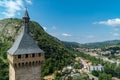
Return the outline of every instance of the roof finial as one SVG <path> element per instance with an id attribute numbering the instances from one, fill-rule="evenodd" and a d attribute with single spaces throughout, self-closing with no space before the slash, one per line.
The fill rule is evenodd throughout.
<path id="1" fill-rule="evenodd" d="M 26 8 L 24 14 L 23 18 L 24 24 L 25 32 L 29 33 L 29 18 L 30 20 L 27 9 Z"/>
<path id="2" fill-rule="evenodd" d="M 29 18 L 30 20 L 29 15 L 27 9 L 27 7 L 25 7 L 25 10 L 23 18 L 24 22 L 25 23 L 29 23 Z"/>

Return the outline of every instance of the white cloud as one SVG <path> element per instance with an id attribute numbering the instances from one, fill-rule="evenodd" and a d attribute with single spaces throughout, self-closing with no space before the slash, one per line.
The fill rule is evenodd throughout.
<path id="1" fill-rule="evenodd" d="M 26 3 L 31 5 L 32 3 L 32 1 L 30 0 L 25 0 L 26 2 Z"/>
<path id="2" fill-rule="evenodd" d="M 24 10 L 24 3 L 25 5 L 24 0 L 3 0 L 1 1 L 0 2 L 0 7 L 3 7 L 5 10 L 2 12 L 0 13 L 5 16 L 4 17 L 4 18 L 8 18 L 13 17 L 16 15 L 20 15 L 19 10 L 20 12 L 23 8 Z M 26 3 L 30 3 L 32 1 L 30 0 L 26 0 Z"/>
<path id="3" fill-rule="evenodd" d="M 46 31 L 48 29 L 45 27 L 42 28 Z"/>
<path id="4" fill-rule="evenodd" d="M 119 37 L 120 35 L 120 34 L 116 33 L 113 33 L 114 38 L 115 37 Z"/>
<path id="5" fill-rule="evenodd" d="M 22 0 L 15 0 L 17 1 L 9 0 L 2 0 L 4 1 L 0 1 L 0 5 L 1 3 L 0 7 L 1 6 L 5 8 L 5 11 L 1 13 L 4 15 L 6 16 L 4 17 L 9 17 L 7 18 L 15 16 L 15 14 L 16 12 L 21 10 L 23 8 L 23 4 Z"/>
<path id="6" fill-rule="evenodd" d="M 62 36 L 67 37 L 73 36 L 72 35 L 65 33 L 63 33 Z"/>
<path id="7" fill-rule="evenodd" d="M 120 18 L 117 18 L 113 19 L 109 19 L 106 21 L 95 22 L 92 24 L 101 24 L 114 27 L 119 26 L 120 26 Z"/>
<path id="8" fill-rule="evenodd" d="M 120 34 L 118 33 L 110 32 L 110 34 L 114 37 L 120 37 Z"/>

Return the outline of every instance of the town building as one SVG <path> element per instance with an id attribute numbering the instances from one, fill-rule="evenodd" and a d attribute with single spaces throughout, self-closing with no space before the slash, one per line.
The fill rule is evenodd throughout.
<path id="1" fill-rule="evenodd" d="M 89 71 L 93 71 L 93 70 L 97 71 L 101 71 L 105 69 L 104 68 L 102 65 L 97 65 L 99 66 L 88 66 L 85 68 Z"/>

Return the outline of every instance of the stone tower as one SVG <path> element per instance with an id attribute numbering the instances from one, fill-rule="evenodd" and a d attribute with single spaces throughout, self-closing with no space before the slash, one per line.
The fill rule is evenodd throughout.
<path id="1" fill-rule="evenodd" d="M 23 21 L 23 28 L 21 32 L 18 36 L 15 42 L 12 47 L 8 50 L 8 55 L 7 53 L 9 64 L 9 80 L 41 80 L 41 66 L 44 59 L 44 54 L 43 50 L 41 50 L 31 36 L 30 37 L 29 30 L 29 18 L 30 20 L 28 13 L 26 9 L 24 14 Z"/>

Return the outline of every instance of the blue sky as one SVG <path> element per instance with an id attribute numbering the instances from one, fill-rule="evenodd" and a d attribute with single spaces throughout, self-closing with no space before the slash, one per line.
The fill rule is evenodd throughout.
<path id="1" fill-rule="evenodd" d="M 45 31 L 61 40 L 65 41 L 69 41 L 82 43 L 95 42 L 110 40 L 120 39 L 120 0 L 0 0 L 0 19 L 12 17 L 12 18 L 16 17 L 18 18 L 22 18 L 24 12 L 24 8 L 27 7 L 28 9 L 29 15 L 31 19 L 32 20 L 37 21 L 45 30 Z"/>

